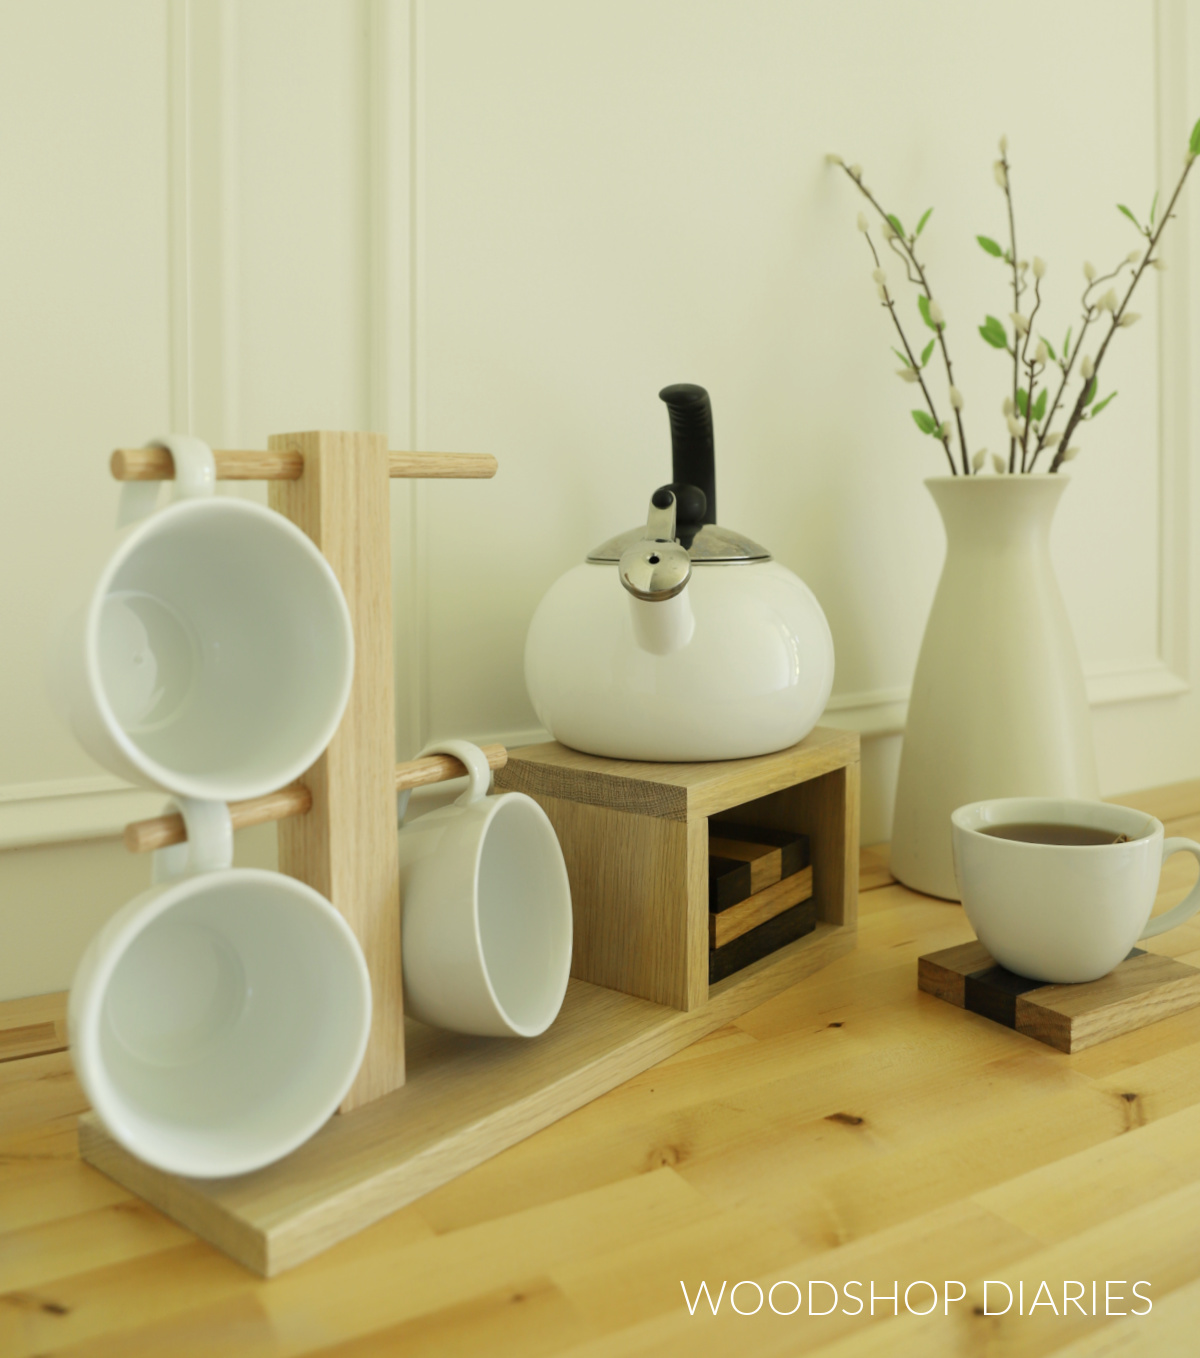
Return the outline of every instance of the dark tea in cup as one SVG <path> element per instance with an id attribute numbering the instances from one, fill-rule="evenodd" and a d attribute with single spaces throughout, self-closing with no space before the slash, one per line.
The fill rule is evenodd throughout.
<path id="1" fill-rule="evenodd" d="M 1092 846 L 1128 842 L 1129 836 L 1106 829 L 1082 825 L 1038 822 L 1016 822 L 982 827 L 979 832 L 993 837 L 1034 844 L 1069 846 Z"/>

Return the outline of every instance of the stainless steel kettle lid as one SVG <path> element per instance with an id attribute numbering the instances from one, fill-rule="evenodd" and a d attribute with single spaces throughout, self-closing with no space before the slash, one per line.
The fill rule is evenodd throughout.
<path id="1" fill-rule="evenodd" d="M 691 384 L 673 384 L 658 393 L 668 407 L 672 437 L 673 482 L 659 489 L 673 492 L 677 509 L 677 538 L 695 564 L 732 564 L 771 560 L 770 553 L 757 542 L 716 524 L 715 464 L 711 401 L 705 388 Z M 617 563 L 626 550 L 647 538 L 644 524 L 605 541 L 586 556 L 589 563 Z"/>

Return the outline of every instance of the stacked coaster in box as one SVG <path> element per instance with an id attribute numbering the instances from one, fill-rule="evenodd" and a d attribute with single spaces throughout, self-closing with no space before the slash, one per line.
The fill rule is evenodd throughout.
<path id="1" fill-rule="evenodd" d="M 808 837 L 791 832 L 713 819 L 709 825 L 709 982 L 713 984 L 815 929 L 818 911 L 813 896 L 813 878 Z"/>

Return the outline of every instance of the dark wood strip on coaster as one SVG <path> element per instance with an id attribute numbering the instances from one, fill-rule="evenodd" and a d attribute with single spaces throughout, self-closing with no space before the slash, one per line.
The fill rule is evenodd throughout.
<path id="1" fill-rule="evenodd" d="M 814 930 L 817 922 L 817 906 L 815 900 L 809 899 L 794 906 L 719 948 L 711 950 L 709 956 L 709 983 L 713 984 Z"/>
<path id="2" fill-rule="evenodd" d="M 974 941 L 919 958 L 918 988 L 956 1006 L 984 1016 L 1064 1052 L 1074 1052 L 1200 1005 L 1200 968 L 1136 948 L 1109 974 L 1095 981 L 1072 985 L 1053 985 L 1016 975 L 994 962 L 981 943 Z"/>
<path id="3" fill-rule="evenodd" d="M 710 912 L 709 949 L 719 948 L 813 896 L 813 870 L 809 867 L 750 896 L 733 907 L 718 913 Z"/>
<path id="4" fill-rule="evenodd" d="M 725 911 L 752 895 L 752 871 L 750 862 L 710 855 L 708 862 L 709 886 L 709 913 Z"/>
<path id="5" fill-rule="evenodd" d="M 712 819 L 709 823 L 709 910 L 718 913 L 733 906 L 806 868 L 811 862 L 808 836 Z"/>

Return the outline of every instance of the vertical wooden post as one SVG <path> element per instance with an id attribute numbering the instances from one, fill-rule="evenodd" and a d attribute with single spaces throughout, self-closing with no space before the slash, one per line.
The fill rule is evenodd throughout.
<path id="1" fill-rule="evenodd" d="M 366 956 L 373 990 L 372 1029 L 362 1068 L 342 1106 L 343 1113 L 381 1096 L 404 1083 L 404 1060 L 399 885 L 394 786 L 395 744 L 392 638 L 389 461 L 386 439 L 378 434 L 313 432 L 270 437 L 270 452 L 300 451 L 305 469 L 300 479 L 270 482 L 270 504 L 306 532 L 332 566 L 347 599 L 355 636 L 355 676 L 347 711 L 326 752 L 304 778 L 314 798 L 311 812 L 279 823 L 279 868 L 326 895 L 354 930 Z"/>

